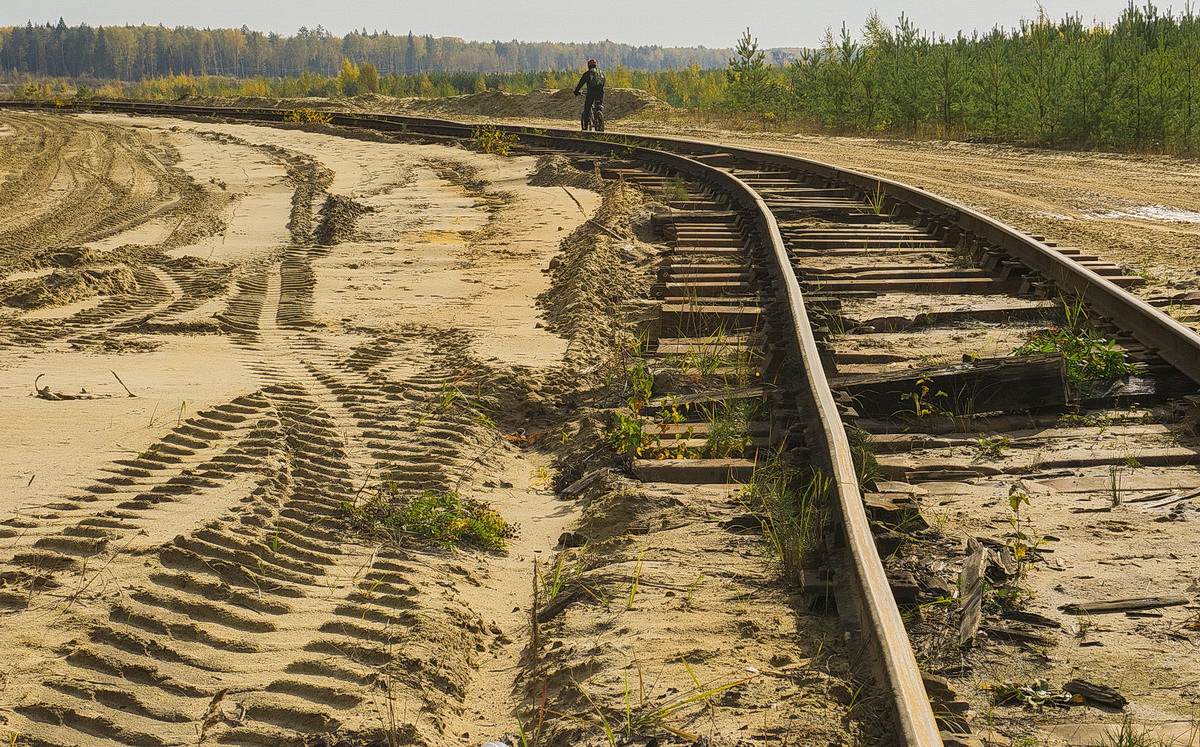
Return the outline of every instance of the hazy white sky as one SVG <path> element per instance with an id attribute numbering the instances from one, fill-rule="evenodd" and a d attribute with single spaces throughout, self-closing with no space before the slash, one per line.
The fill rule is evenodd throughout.
<path id="1" fill-rule="evenodd" d="M 290 35 L 303 25 L 312 28 L 320 25 L 339 36 L 356 29 L 462 37 L 469 40 L 596 41 L 604 39 L 638 45 L 730 47 L 747 25 L 764 47 L 813 46 L 827 26 L 839 29 L 843 20 L 856 33 L 872 8 L 890 23 L 903 11 L 922 29 L 952 35 L 958 31 L 1016 26 L 1022 18 L 1037 17 L 1036 0 L 935 0 L 927 3 L 908 0 L 633 0 L 432 0 L 261 0 L 257 2 L 233 0 L 0 0 L 0 25 L 54 22 L 61 16 L 69 24 L 111 25 L 138 24 L 208 27 L 241 27 Z M 1128 0 L 1045 0 L 1042 4 L 1054 19 L 1077 12 L 1086 21 L 1112 22 L 1126 5 Z"/>

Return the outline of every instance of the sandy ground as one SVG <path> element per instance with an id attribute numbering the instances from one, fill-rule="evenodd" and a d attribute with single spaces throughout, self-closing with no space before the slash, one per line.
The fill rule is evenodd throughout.
<path id="1" fill-rule="evenodd" d="M 717 527 L 719 521 L 745 512 L 734 488 L 653 490 L 610 475 L 570 500 L 554 495 L 553 445 L 569 443 L 587 395 L 575 389 L 580 368 L 599 381 L 652 275 L 654 250 L 629 225 L 647 210 L 636 192 L 614 184 L 602 200 L 587 176 L 532 187 L 533 157 L 500 158 L 445 146 L 368 141 L 290 129 L 97 115 L 75 117 L 4 113 L 0 145 L 0 417 L 10 437 L 0 459 L 0 732 L 17 744 L 318 744 L 344 736 L 425 745 L 477 744 L 531 726 L 541 744 L 608 744 L 600 720 L 626 720 L 626 731 L 643 738 L 685 728 L 729 746 L 750 739 L 852 744 L 864 713 L 830 618 L 798 614 L 756 541 Z M 383 484 L 406 493 L 454 491 L 487 502 L 517 529 L 503 553 L 357 540 L 343 522 L 342 503 L 363 501 Z M 536 646 L 531 638 L 534 568 L 549 575 L 562 558 L 610 602 L 574 604 L 547 621 Z M 586 558 L 559 543 L 568 529 L 589 540 Z M 636 668 L 641 678 L 633 700 L 627 684 Z"/>
<path id="2" fill-rule="evenodd" d="M 206 738 L 287 740 L 287 733 L 368 730 L 397 717 L 424 740 L 476 730 L 482 738 L 512 730 L 512 670 L 485 696 L 464 707 L 471 672 L 519 636 L 524 603 L 533 554 L 549 552 L 577 509 L 549 498 L 543 473 L 549 458 L 515 449 L 504 435 L 519 432 L 528 413 L 504 396 L 535 397 L 543 370 L 561 364 L 567 343 L 544 329 L 532 299 L 548 285 L 544 269 L 562 237 L 585 217 L 563 188 L 527 186 L 534 159 L 485 157 L 454 148 L 376 143 L 266 128 L 103 117 L 71 118 L 7 115 L 3 155 L 5 291 L 102 267 L 131 267 L 137 293 L 109 295 L 84 282 L 77 301 L 64 292 L 29 309 L 5 307 L 0 412 L 10 438 L 0 458 L 5 585 L 2 719 L 28 743 L 191 743 L 213 692 L 231 693 Z M 492 560 L 348 545 L 319 524 L 385 471 L 405 487 L 466 490 L 484 497 L 522 530 L 508 553 Z M 429 659 L 375 688 L 370 664 Z M 319 214 L 331 195 L 352 201 L 357 222 Z M 55 401 L 32 397 L 34 379 L 43 387 L 95 398 Z M 237 602 L 239 574 L 262 586 L 255 598 Z M 324 226 L 343 235 L 322 247 L 303 234 Z M 587 212 L 599 203 L 594 191 L 571 190 Z M 81 245 L 88 253 L 82 261 L 46 258 Z M 442 579 L 467 577 L 472 600 Z M 461 393 L 467 405 L 445 402 L 446 391 Z"/>
<path id="3" fill-rule="evenodd" d="M 533 299 L 551 287 L 543 270 L 576 228 L 601 204 L 593 190 L 528 186 L 533 158 L 502 159 L 443 146 L 369 142 L 295 130 L 96 115 L 66 118 L 9 113 L 0 118 L 0 296 L 0 422 L 15 424 L 0 458 L 0 641 L 0 724 L 29 744 L 289 743 L 297 734 L 392 732 L 417 745 L 481 742 L 515 730 L 521 706 L 552 695 L 576 716 L 547 726 L 550 739 L 604 742 L 597 718 L 622 718 L 622 696 L 635 691 L 643 713 L 691 693 L 696 674 L 709 686 L 740 684 L 676 725 L 708 730 L 716 742 L 865 743 L 852 716 L 858 692 L 834 654 L 839 644 L 827 621 L 796 616 L 752 545 L 712 526 L 744 509 L 728 491 L 642 489 L 616 480 L 574 502 L 552 496 L 549 451 L 518 446 L 570 421 L 559 375 L 602 337 L 596 329 L 566 330 L 592 310 L 587 295 L 554 294 L 552 334 Z M 1145 272 L 1147 297 L 1198 288 L 1200 165 L 1187 159 L 1046 152 L 989 145 L 740 134 L 641 122 L 609 129 L 675 134 L 786 151 L 924 186 L 1033 232 Z M 522 529 L 505 555 L 353 543 L 333 528 L 339 506 L 382 478 L 406 490 L 458 490 L 487 500 Z M 1088 546 L 1053 545 L 1065 565 L 1034 574 L 1045 604 L 1103 592 L 1104 573 L 1129 573 L 1167 541 L 1189 542 L 1188 523 L 1154 524 L 1157 515 L 1134 513 L 1093 521 Z M 546 624 L 541 648 L 527 648 L 533 560 L 549 563 L 576 562 L 589 586 L 620 599 L 645 575 L 643 590 L 625 606 L 581 601 Z M 1194 682 L 1142 683 L 1130 663 L 1111 658 L 1095 672 L 1148 697 L 1137 718 L 1185 725 Z M 931 497 L 944 528 L 1006 522 L 999 481 L 981 481 L 978 494 Z M 1175 641 L 1178 619 L 1090 627 L 1082 637 L 1138 657 L 1135 636 Z M 1001 656 L 980 669 L 988 678 L 1067 674 L 1074 656 L 1030 664 Z M 1034 521 L 1045 534 L 1070 523 L 1069 505 L 1052 503 L 1054 485 L 1033 481 Z M 553 554 L 560 535 L 569 528 L 596 540 L 594 555 Z M 953 341 L 966 351 L 1010 344 L 985 336 Z M 621 287 L 632 282 L 601 263 L 585 270 Z M 85 398 L 54 401 L 31 396 L 36 385 Z M 1185 586 L 1190 572 L 1176 557 L 1171 576 Z M 1004 733 L 1019 733 L 1019 716 L 1008 715 Z M 1162 665 L 1190 671 L 1184 659 L 1163 658 Z M 1193 479 L 1159 470 L 1172 485 Z"/>

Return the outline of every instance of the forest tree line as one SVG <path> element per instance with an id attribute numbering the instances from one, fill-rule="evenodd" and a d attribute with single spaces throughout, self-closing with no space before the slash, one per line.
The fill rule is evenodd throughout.
<path id="1" fill-rule="evenodd" d="M 1163 13 L 1150 3 L 1140 7 L 1130 4 L 1112 25 L 1087 25 L 1076 14 L 1055 22 L 1044 16 L 1015 28 L 946 38 L 921 31 L 903 16 L 891 27 L 872 14 L 859 38 L 843 27 L 840 34 L 827 33 L 820 48 L 806 51 L 786 67 L 769 65 L 748 33 L 742 37 L 728 67 L 726 101 L 734 108 L 761 120 L 790 119 L 827 132 L 892 134 L 953 139 L 984 138 L 1046 145 L 1186 152 L 1196 151 L 1200 128 L 1200 19 L 1189 4 L 1181 14 Z"/>
<path id="2" fill-rule="evenodd" d="M 10 66 L 8 41 L 18 29 L 0 29 L 0 60 L 19 97 L 54 99 L 76 95 L 172 99 L 190 96 L 335 97 L 369 92 L 397 96 L 446 96 L 494 89 L 520 93 L 541 88 L 572 87 L 578 78 L 580 56 L 604 59 L 609 86 L 641 88 L 675 106 L 708 115 L 737 117 L 760 127 L 866 135 L 989 140 L 1069 147 L 1195 153 L 1200 135 L 1200 19 L 1189 5 L 1182 13 L 1162 12 L 1150 3 L 1128 7 L 1113 24 L 1091 25 L 1072 15 L 1055 22 L 1044 15 L 1013 28 L 948 38 L 918 29 L 904 16 L 890 26 L 872 13 L 860 34 L 827 31 L 819 48 L 795 51 L 792 59 L 781 60 L 780 50 L 761 50 L 748 29 L 733 51 L 703 50 L 723 56 L 722 67 L 663 57 L 662 67 L 639 67 L 636 55 L 622 59 L 618 49 L 567 53 L 554 64 L 522 61 L 534 48 L 572 45 L 494 45 L 493 54 L 516 57 L 516 69 L 498 65 L 484 69 L 416 70 L 402 59 L 376 63 L 355 46 L 370 36 L 350 35 L 335 45 L 294 54 L 295 60 L 321 58 L 321 65 L 294 74 L 216 75 L 207 67 L 198 73 L 176 68 L 125 83 L 111 79 L 98 90 L 73 84 L 71 74 L 51 81 L 21 77 L 32 69 Z M 427 37 L 387 37 L 408 55 L 408 40 L 426 51 L 416 59 L 452 59 L 450 40 Z M 338 41 L 326 34 L 310 32 L 283 40 L 281 48 L 315 38 Z M 238 52 L 246 70 L 259 69 L 251 51 Z M 229 52 L 208 51 L 215 61 L 230 60 Z M 632 55 L 636 50 L 661 49 L 622 47 Z"/>
<path id="3" fill-rule="evenodd" d="M 607 41 L 591 43 L 510 42 L 470 42 L 453 37 L 356 31 L 339 38 L 318 26 L 314 31 L 303 27 L 293 36 L 242 29 L 198 29 L 190 27 L 136 26 L 113 27 L 67 26 L 61 18 L 58 23 L 0 28 L 0 69 L 41 77 L 118 79 L 125 81 L 180 74 L 254 78 L 297 77 L 306 72 L 336 77 L 345 58 L 356 64 L 370 63 L 382 74 L 414 74 L 426 72 L 509 72 L 580 68 L 589 57 L 635 69 L 656 70 L 683 68 L 695 63 L 705 69 L 724 66 L 731 50 L 627 45 Z"/>

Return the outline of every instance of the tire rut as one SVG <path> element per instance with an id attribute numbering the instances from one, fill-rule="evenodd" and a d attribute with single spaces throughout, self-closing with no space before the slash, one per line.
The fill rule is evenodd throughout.
<path id="1" fill-rule="evenodd" d="M 458 722 L 476 656 L 494 637 L 447 578 L 468 573 L 447 553 L 349 543 L 338 525 L 341 507 L 384 479 L 405 490 L 450 490 L 508 446 L 481 414 L 498 403 L 486 395 L 464 396 L 469 384 L 482 390 L 500 374 L 469 355 L 471 339 L 463 333 L 423 327 L 380 333 L 354 329 L 368 341 L 348 349 L 322 335 L 313 317 L 314 261 L 341 237 L 349 235 L 355 210 L 341 204 L 326 212 L 340 217 L 315 226 L 313 207 L 333 176 L 314 160 L 275 148 L 296 185 L 290 227 L 294 241 L 260 264 L 230 268 L 167 258 L 158 247 L 129 249 L 140 292 L 109 299 L 60 321 L 9 324 L 3 346 L 99 345 L 110 336 L 184 324 L 199 306 L 226 294 L 217 323 L 257 382 L 257 390 L 193 414 L 139 453 L 109 461 L 90 481 L 54 502 L 0 522 L 0 537 L 13 553 L 0 567 L 0 636 L 53 623 L 42 642 L 29 640 L 13 673 L 27 694 L 10 711 L 10 724 L 30 745 L 191 744 L 214 696 L 224 693 L 217 720 L 204 735 L 223 744 L 297 744 L 316 734 L 377 732 L 396 708 L 423 713 L 407 736 L 417 743 L 442 743 Z M 79 172 L 64 170 L 57 179 L 83 180 Z"/>

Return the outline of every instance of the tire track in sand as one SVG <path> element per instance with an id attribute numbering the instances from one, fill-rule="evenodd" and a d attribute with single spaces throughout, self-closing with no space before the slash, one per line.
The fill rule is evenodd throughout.
<path id="1" fill-rule="evenodd" d="M 219 719 L 207 734 L 226 744 L 296 744 L 307 735 L 378 728 L 393 708 L 420 713 L 408 736 L 436 744 L 459 712 L 470 675 L 472 653 L 485 647 L 485 626 L 443 578 L 464 571 L 440 554 L 350 545 L 330 526 L 341 502 L 354 499 L 373 476 L 384 476 L 407 489 L 448 488 L 479 460 L 465 456 L 495 440 L 468 408 L 439 408 L 447 383 L 463 374 L 465 341 L 450 333 L 419 329 L 381 336 L 345 356 L 308 331 L 313 280 L 307 253 L 324 249 L 287 247 L 282 261 L 245 270 L 221 319 L 247 366 L 261 382 L 261 390 L 193 416 L 135 458 L 115 461 L 71 499 L 3 525 L 17 552 L 4 570 L 7 632 L 52 621 L 61 633 L 31 648 L 16 676 L 28 692 L 14 707 L 13 727 L 32 745 L 191 743 L 212 698 L 224 692 Z M 389 376 L 374 370 L 381 361 L 392 361 Z M 396 367 L 397 355 L 421 363 Z"/>

